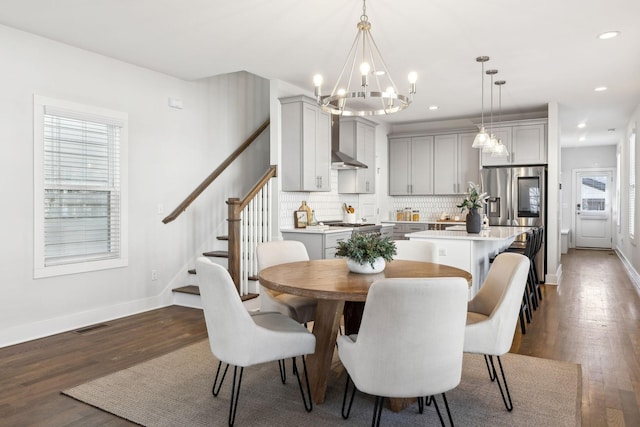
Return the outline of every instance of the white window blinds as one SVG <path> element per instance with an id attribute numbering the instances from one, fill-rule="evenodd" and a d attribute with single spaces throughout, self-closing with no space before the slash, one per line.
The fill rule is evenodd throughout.
<path id="1" fill-rule="evenodd" d="M 121 185 L 121 147 L 126 120 L 120 117 L 66 108 L 46 104 L 41 106 L 41 173 L 42 241 L 37 243 L 41 252 L 40 257 L 36 256 L 36 262 L 40 262 L 42 268 L 123 259 L 123 209 Z M 70 272 L 85 271 L 106 267 L 92 268 L 88 266 Z M 61 275 L 69 272 L 63 269 Z"/>

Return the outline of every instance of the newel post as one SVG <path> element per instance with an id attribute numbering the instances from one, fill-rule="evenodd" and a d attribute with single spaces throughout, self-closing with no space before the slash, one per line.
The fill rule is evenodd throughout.
<path id="1" fill-rule="evenodd" d="M 239 294 L 240 294 L 240 217 L 241 211 L 240 206 L 241 202 L 239 198 L 229 198 L 226 203 L 228 204 L 228 270 L 235 284 Z"/>

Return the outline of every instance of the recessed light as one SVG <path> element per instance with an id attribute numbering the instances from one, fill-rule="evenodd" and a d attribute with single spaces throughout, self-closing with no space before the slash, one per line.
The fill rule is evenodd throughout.
<path id="1" fill-rule="evenodd" d="M 619 31 L 607 31 L 598 35 L 598 38 L 604 40 L 613 38 L 617 37 L 620 33 Z"/>
<path id="2" fill-rule="evenodd" d="M 582 142 L 586 140 L 586 138 L 587 137 L 583 136 L 579 138 L 579 141 Z"/>
<path id="3" fill-rule="evenodd" d="M 576 126 L 581 129 L 586 127 L 586 123 L 580 123 Z"/>
<path id="4" fill-rule="evenodd" d="M 431 110 L 437 110 L 440 108 L 436 105 L 431 105 L 433 106 L 429 106 L 428 109 Z"/>
<path id="5" fill-rule="evenodd" d="M 607 89 L 607 87 L 603 86 L 599 86 L 601 87 L 597 87 L 594 89 L 597 93 L 598 92 L 606 91 Z"/>

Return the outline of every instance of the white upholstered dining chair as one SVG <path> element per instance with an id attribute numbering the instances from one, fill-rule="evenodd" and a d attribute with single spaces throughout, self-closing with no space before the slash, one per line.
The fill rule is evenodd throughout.
<path id="1" fill-rule="evenodd" d="M 467 281 L 461 278 L 384 279 L 373 283 L 370 287 L 365 305 L 360 329 L 358 335 L 342 336 L 338 337 L 338 355 L 348 374 L 343 400 L 342 417 L 348 418 L 356 389 L 376 396 L 372 425 L 379 425 L 382 412 L 384 398 L 407 398 L 418 397 L 420 413 L 423 409 L 422 396 L 433 396 L 442 393 L 450 421 L 451 416 L 444 392 L 456 387 L 460 383 L 463 357 L 463 346 L 468 290 Z M 349 404 L 345 411 L 350 379 L 354 385 Z M 433 399 L 434 405 L 443 424 L 437 402 Z"/>
<path id="2" fill-rule="evenodd" d="M 301 323 L 305 324 L 310 321 L 314 320 L 317 304 L 316 299 L 282 293 L 268 289 L 261 285 L 260 288 L 260 311 L 276 311 L 288 316 Z M 281 264 L 300 261 L 308 261 L 309 257 L 305 246 L 302 242 L 291 240 L 284 240 L 282 241 L 276 241 L 264 242 L 257 245 L 256 250 L 256 254 L 258 266 L 258 270 Z"/>
<path id="3" fill-rule="evenodd" d="M 270 361 L 277 361 L 291 357 L 293 361 L 293 371 L 296 376 L 306 410 L 311 412 L 312 406 L 309 383 L 304 355 L 314 353 L 316 341 L 314 335 L 298 322 L 278 312 L 261 312 L 255 315 L 250 315 L 243 305 L 231 277 L 226 269 L 204 257 L 197 260 L 198 280 L 211 351 L 219 361 L 211 393 L 217 397 L 230 364 L 234 366 L 234 372 L 229 411 L 229 426 L 234 424 L 244 367 L 250 366 Z M 296 362 L 297 356 L 301 356 L 307 391 L 305 395 Z M 222 363 L 227 364 L 220 378 Z"/>
<path id="4" fill-rule="evenodd" d="M 497 382 L 505 406 L 508 411 L 514 409 L 500 357 L 509 351 L 511 346 L 520 311 L 521 304 L 529 270 L 529 259 L 521 254 L 505 252 L 497 256 L 491 266 L 486 278 L 475 297 L 468 303 L 467 323 L 465 331 L 464 351 L 468 353 L 478 353 L 484 355 L 490 379 Z M 493 356 L 497 358 L 502 378 L 498 378 Z"/>
<path id="5" fill-rule="evenodd" d="M 437 263 L 438 261 L 438 249 L 436 244 L 430 241 L 408 240 L 396 240 L 395 242 L 397 253 L 394 257 L 394 259 L 402 260 L 419 261 Z"/>

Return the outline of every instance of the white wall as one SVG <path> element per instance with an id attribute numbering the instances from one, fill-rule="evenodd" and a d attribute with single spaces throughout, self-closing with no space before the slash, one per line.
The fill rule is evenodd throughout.
<path id="1" fill-rule="evenodd" d="M 213 229 L 218 228 L 219 218 L 213 218 L 208 209 L 225 203 L 210 196 L 198 201 L 181 218 L 166 226 L 160 221 L 247 136 L 238 139 L 238 119 L 224 115 L 227 99 L 238 95 L 226 93 L 217 98 L 217 79 L 188 82 L 5 27 L 0 25 L 0 57 L 4 58 L 0 72 L 0 137 L 4 153 L 0 158 L 0 178 L 3 200 L 0 216 L 0 347 L 11 344 L 169 304 L 171 300 L 170 284 L 182 276 Z M 42 95 L 125 112 L 129 114 L 129 267 L 33 280 L 33 94 Z M 268 93 L 268 82 L 250 78 L 244 84 L 249 92 Z M 224 192 L 237 192 L 238 176 L 230 173 L 222 185 Z M 268 116 L 268 100 L 262 108 L 248 116 L 260 123 Z M 182 110 L 168 108 L 168 97 L 180 98 L 185 106 Z M 230 122 L 235 124 L 222 138 L 214 129 Z M 151 269 L 158 271 L 158 280 L 151 281 Z M 255 127 L 242 129 L 248 136 Z M 227 197 L 244 195 L 231 193 Z"/>
<path id="2" fill-rule="evenodd" d="M 628 208 L 629 204 L 629 164 L 628 160 L 629 156 L 629 137 L 634 127 L 636 131 L 636 177 L 640 177 L 640 163 L 638 160 L 638 145 L 640 142 L 639 130 L 640 132 L 640 103 L 629 119 L 624 137 L 619 146 L 621 160 L 620 165 L 620 204 L 621 222 L 619 232 L 616 228 L 617 234 L 617 248 L 627 266 L 632 270 L 632 275 L 636 284 L 640 289 L 640 277 L 637 275 L 640 270 L 640 249 L 638 245 L 640 241 L 640 233 L 638 216 L 640 201 L 636 190 L 636 207 L 635 205 L 636 219 L 635 229 L 636 235 L 635 242 L 630 241 L 628 232 L 629 228 Z"/>
<path id="3" fill-rule="evenodd" d="M 616 169 L 616 145 L 608 145 L 604 146 L 582 147 L 569 147 L 561 149 L 561 181 L 562 187 L 561 192 L 562 208 L 561 222 L 560 229 L 571 228 L 575 213 L 575 204 L 573 190 L 574 185 L 573 180 L 573 171 L 577 169 L 602 168 L 609 168 Z M 615 186 L 610 189 L 612 197 L 612 207 L 616 207 L 615 194 Z M 575 247 L 574 232 L 570 233 L 569 247 Z M 614 180 L 616 175 L 614 171 Z"/>

